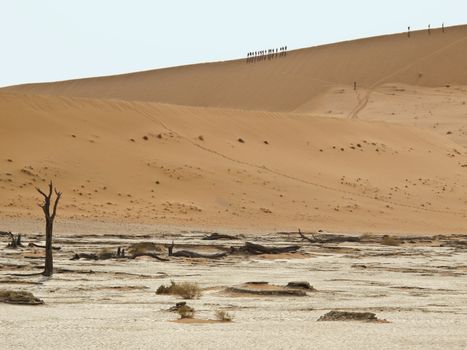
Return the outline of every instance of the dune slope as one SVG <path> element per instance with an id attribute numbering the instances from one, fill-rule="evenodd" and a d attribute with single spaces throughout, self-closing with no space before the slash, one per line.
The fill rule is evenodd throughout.
<path id="1" fill-rule="evenodd" d="M 315 117 L 289 113 L 253 112 L 211 108 L 189 107 L 153 103 L 0 93 L 1 118 L 0 123 L 0 211 L 3 217 L 40 217 L 34 185 L 45 186 L 48 179 L 53 179 L 64 193 L 61 218 L 69 218 L 185 225 L 196 227 L 227 227 L 247 229 L 317 229 L 322 228 L 350 232 L 456 232 L 465 230 L 465 200 L 467 189 L 462 180 L 466 170 L 467 159 L 462 148 L 440 136 L 424 130 L 385 123 Z"/>

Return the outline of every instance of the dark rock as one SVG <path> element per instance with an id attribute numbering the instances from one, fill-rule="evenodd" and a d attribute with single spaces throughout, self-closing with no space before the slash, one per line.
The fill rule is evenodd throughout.
<path id="1" fill-rule="evenodd" d="M 237 240 L 238 238 L 234 236 L 229 235 L 225 234 L 213 233 L 210 235 L 202 238 L 202 240 Z"/>
<path id="2" fill-rule="evenodd" d="M 289 282 L 287 285 L 288 288 L 300 289 L 311 290 L 315 290 L 313 286 L 311 286 L 309 282 L 305 281 L 292 281 L 293 282 Z"/>
<path id="3" fill-rule="evenodd" d="M 374 322 L 378 320 L 375 314 L 370 312 L 355 312 L 335 311 L 331 311 L 326 314 L 320 317 L 317 321 L 357 321 Z"/>
<path id="4" fill-rule="evenodd" d="M 176 305 L 168 309 L 168 311 L 174 312 L 178 312 L 179 309 L 185 306 L 186 306 L 186 302 L 179 302 L 177 303 L 176 304 Z"/>
<path id="5" fill-rule="evenodd" d="M 226 289 L 226 291 L 234 293 L 243 294 L 270 296 L 298 296 L 302 297 L 308 295 L 302 290 L 293 290 L 287 289 L 283 287 L 279 287 L 270 289 L 259 289 L 239 287 L 231 287 Z"/>

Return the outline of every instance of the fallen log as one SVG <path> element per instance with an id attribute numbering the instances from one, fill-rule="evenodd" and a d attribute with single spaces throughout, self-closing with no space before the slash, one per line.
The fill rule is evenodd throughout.
<path id="1" fill-rule="evenodd" d="M 5 231 L 0 231 L 0 236 L 5 236 L 11 238 L 13 234 L 12 233 L 8 231 L 9 232 Z"/>
<path id="2" fill-rule="evenodd" d="M 233 236 L 225 234 L 213 233 L 210 235 L 202 238 L 202 240 L 238 240 L 238 237 Z"/>
<path id="3" fill-rule="evenodd" d="M 127 257 L 130 259 L 135 259 L 139 257 L 145 256 L 150 257 L 156 259 L 160 261 L 169 261 L 169 259 L 166 259 L 161 257 L 154 253 L 151 253 L 147 252 L 145 253 L 136 253 L 131 256 Z"/>
<path id="4" fill-rule="evenodd" d="M 229 255 L 233 252 L 233 248 L 230 249 L 229 252 L 218 253 L 214 254 L 204 254 L 186 250 L 183 250 L 176 252 L 173 251 L 175 246 L 174 241 L 172 241 L 171 245 L 168 246 L 168 256 L 182 257 L 189 258 L 197 258 L 214 259 L 218 259 L 223 258 Z"/>
<path id="5" fill-rule="evenodd" d="M 368 312 L 359 312 L 337 311 L 331 311 L 326 314 L 320 317 L 317 321 L 356 321 L 371 322 L 388 323 L 388 320 L 382 320 L 378 319 L 374 313 Z"/>
<path id="6" fill-rule="evenodd" d="M 287 282 L 289 283 L 285 286 L 288 288 L 300 289 L 313 291 L 315 290 L 313 286 L 311 286 L 309 282 L 305 281 L 294 281 L 290 282 Z"/>
<path id="7" fill-rule="evenodd" d="M 97 254 L 93 254 L 81 253 L 77 253 L 70 259 L 73 260 L 85 259 L 90 260 L 99 260 Z"/>
<path id="8" fill-rule="evenodd" d="M 244 246 L 239 249 L 241 250 L 245 250 L 247 253 L 255 255 L 268 254 L 273 254 L 290 253 L 298 251 L 301 247 L 297 245 L 282 247 L 268 247 L 253 243 L 249 242 L 246 242 Z"/>
<path id="9" fill-rule="evenodd" d="M 316 237 L 315 238 L 313 234 L 312 233 L 312 238 L 310 238 L 306 236 L 302 233 L 300 229 L 299 228 L 298 233 L 302 239 L 303 240 L 305 240 L 311 243 L 318 243 Z"/>
<path id="10" fill-rule="evenodd" d="M 332 243 L 353 242 L 360 242 L 361 238 L 359 237 L 353 236 L 337 235 L 329 234 L 316 236 L 312 233 L 310 238 L 306 236 L 302 233 L 300 229 L 299 228 L 298 233 L 302 239 L 314 244 L 317 243 Z"/>
<path id="11" fill-rule="evenodd" d="M 182 250 L 177 252 L 172 252 L 171 256 L 178 257 L 195 258 L 216 259 L 224 258 L 230 254 L 230 252 L 219 253 L 213 254 L 204 254 L 186 250 Z"/>
<path id="12" fill-rule="evenodd" d="M 256 289 L 240 287 L 230 287 L 225 290 L 228 292 L 242 294 L 260 295 L 267 296 L 307 296 L 307 293 L 305 291 L 297 289 L 286 289 L 278 287 L 275 289 Z"/>
<path id="13" fill-rule="evenodd" d="M 41 248 L 45 249 L 46 248 L 45 245 L 41 245 L 34 243 L 31 242 L 27 245 L 30 247 L 34 247 Z M 55 250 L 61 250 L 61 247 L 53 246 L 52 249 Z"/>

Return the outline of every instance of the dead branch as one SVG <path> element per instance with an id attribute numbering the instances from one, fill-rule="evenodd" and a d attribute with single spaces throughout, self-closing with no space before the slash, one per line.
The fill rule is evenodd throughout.
<path id="1" fill-rule="evenodd" d="M 34 247 L 46 249 L 46 246 L 45 245 L 41 245 L 31 242 L 27 245 L 30 247 Z M 61 247 L 57 246 L 52 246 L 52 249 L 55 250 L 61 250 Z"/>
<path id="2" fill-rule="evenodd" d="M 224 258 L 230 254 L 230 252 L 219 253 L 213 254 L 204 254 L 186 250 L 180 250 L 182 251 L 174 252 L 173 251 L 172 256 L 178 257 L 195 258 L 216 259 Z"/>
<path id="3" fill-rule="evenodd" d="M 169 261 L 169 259 L 166 259 L 161 257 L 154 253 L 151 253 L 148 252 L 144 253 L 136 253 L 129 257 L 127 258 L 130 259 L 135 259 L 139 257 L 145 256 L 153 258 L 160 261 Z"/>
<path id="4" fill-rule="evenodd" d="M 250 242 L 246 242 L 244 246 L 240 248 L 240 250 L 244 250 L 248 253 L 253 255 L 270 254 L 274 254 L 289 253 L 298 251 L 300 248 L 300 246 L 296 245 L 284 247 L 268 247 L 257 244 L 252 243 Z"/>
<path id="5" fill-rule="evenodd" d="M 300 229 L 299 228 L 298 233 L 302 239 L 314 244 L 319 243 L 319 244 L 328 243 L 332 243 L 353 242 L 360 242 L 360 237 L 352 236 L 341 235 L 329 234 L 321 235 L 318 237 L 314 235 L 316 234 L 311 234 L 312 237 L 310 238 L 306 236 L 302 233 Z"/>
<path id="6" fill-rule="evenodd" d="M 236 240 L 239 238 L 237 237 L 225 234 L 213 233 L 210 235 L 202 238 L 202 240 Z"/>
<path id="7" fill-rule="evenodd" d="M 307 237 L 302 233 L 300 229 L 298 229 L 298 232 L 299 234 L 303 241 L 304 240 L 305 240 L 311 243 L 317 243 L 317 241 L 313 234 L 312 233 L 312 237 L 311 239 Z"/>
<path id="8" fill-rule="evenodd" d="M 97 255 L 97 254 L 77 253 L 69 260 L 77 260 L 81 259 L 92 260 L 99 260 L 99 258 Z"/>

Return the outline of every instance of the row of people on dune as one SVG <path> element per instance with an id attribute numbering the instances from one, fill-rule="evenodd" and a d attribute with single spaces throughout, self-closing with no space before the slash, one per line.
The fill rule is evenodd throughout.
<path id="1" fill-rule="evenodd" d="M 285 46 L 280 48 L 274 49 L 262 50 L 250 52 L 247 55 L 246 63 L 250 63 L 261 62 L 261 61 L 270 60 L 277 58 L 286 56 L 287 54 L 287 46 Z"/>
<path id="2" fill-rule="evenodd" d="M 284 46 L 284 47 L 273 49 L 264 50 L 254 51 L 247 53 L 247 58 L 252 57 L 259 57 L 269 55 L 286 52 L 287 50 L 287 46 Z"/>

